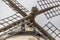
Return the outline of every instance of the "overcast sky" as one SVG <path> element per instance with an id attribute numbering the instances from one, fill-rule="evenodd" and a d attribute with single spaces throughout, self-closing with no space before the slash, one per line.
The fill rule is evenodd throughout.
<path id="1" fill-rule="evenodd" d="M 44 14 L 40 14 L 42 15 L 38 15 L 35 20 L 36 20 L 36 22 L 42 26 L 43 26 L 50 21 L 51 22 L 60 30 L 60 15 L 52 18 L 48 20 L 45 16 Z M 2 0 L 0 0 L 0 20 L 7 17 L 12 15 L 16 13 L 10 8 L 9 9 L 9 5 L 8 7 Z M 23 5 L 30 11 L 32 7 L 37 5 L 39 9 L 39 5 L 37 4 L 37 0 L 17 0 Z"/>

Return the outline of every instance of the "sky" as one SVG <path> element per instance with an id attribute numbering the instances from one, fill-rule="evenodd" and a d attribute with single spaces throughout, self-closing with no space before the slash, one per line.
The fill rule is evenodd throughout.
<path id="1" fill-rule="evenodd" d="M 44 25 L 50 21 L 51 22 L 60 30 L 60 15 L 52 18 L 48 20 L 45 16 L 44 14 L 39 14 L 41 15 L 38 15 L 35 19 L 36 22 L 43 27 Z M 10 16 L 14 14 L 16 13 L 7 5 L 1 0 L 0 1 L 0 20 Z M 39 0 L 18 0 L 23 6 L 24 4 L 24 8 L 25 6 L 31 13 L 31 9 L 32 7 L 37 5 L 38 8 L 40 8 L 37 2 Z"/>

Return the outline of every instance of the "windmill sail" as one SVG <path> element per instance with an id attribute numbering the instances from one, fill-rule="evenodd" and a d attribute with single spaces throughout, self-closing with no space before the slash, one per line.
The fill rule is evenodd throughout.
<path id="1" fill-rule="evenodd" d="M 22 32 L 25 28 L 26 27 L 21 24 L 27 24 L 25 23 L 29 24 L 26 22 L 22 22 L 22 19 L 21 21 L 20 19 L 21 23 L 20 24 L 16 24 L 16 26 L 14 26 L 8 29 L 7 30 L 0 33 L 0 38 L 6 39 L 7 38 L 11 36 L 17 34 L 15 33 Z M 41 36 L 45 38 L 45 37 L 40 34 L 36 33 L 33 34 L 31 30 L 30 33 L 32 33 L 27 35 L 31 35 L 36 36 L 42 37 Z M 27 25 L 32 27 L 34 25 L 29 22 L 31 24 Z M 29 33 L 28 30 L 27 33 Z M 27 34 L 25 33 L 24 33 L 25 35 Z M 23 20 L 24 20 L 24 19 L 23 18 Z"/>
<path id="2" fill-rule="evenodd" d="M 28 10 L 21 4 L 16 0 L 3 0 L 6 4 L 16 12 L 22 14 L 22 16 L 26 16 L 26 14 L 25 13 L 30 11 Z"/>
<path id="3" fill-rule="evenodd" d="M 7 23 L 5 23 L 4 21 L 6 21 L 6 20 L 12 20 L 10 22 L 14 22 L 12 21 L 13 19 L 16 21 L 17 21 L 17 18 L 13 16 L 17 16 L 19 18 L 20 16 L 18 16 L 19 14 L 17 15 L 17 14 L 15 14 L 10 17 L 8 17 L 8 18 L 4 19 L 1 20 L 1 22 L 3 22 L 3 23 L 1 23 L 3 26 L 6 26 L 3 24 L 4 23 L 8 25 L 9 23 L 7 22 Z M 52 7 L 48 7 L 48 8 L 46 8 L 46 10 L 44 9 L 39 11 L 38 14 L 35 15 L 37 15 L 42 13 L 53 8 L 52 8 L 60 6 L 60 5 L 57 5 Z M 24 15 L 27 15 L 28 14 L 22 13 L 21 15 L 25 16 Z M 14 7 L 12 6 L 14 8 Z M 19 19 L 19 20 L 21 20 Z M 16 22 L 15 23 L 16 24 Z M 10 24 L 12 26 L 12 25 Z M 5 30 L 7 29 L 7 28 Z M 8 2 L 7 2 L 8 3 Z M 11 3 L 10 4 L 11 4 Z M 23 12 L 23 11 L 22 11 Z M 13 23 L 14 24 L 14 23 Z M 9 27 L 8 27 L 9 28 Z"/>
<path id="4" fill-rule="evenodd" d="M 7 38 L 23 30 L 24 28 L 20 25 L 19 24 L 5 31 L 0 33 L 0 38 L 6 39 Z"/>
<path id="5" fill-rule="evenodd" d="M 51 40 L 53 40 L 53 38 L 52 39 L 50 38 L 50 35 L 46 31 L 45 32 L 44 29 L 37 25 L 35 22 L 31 22 L 34 23 L 34 24 L 46 37 L 50 38 Z M 8 35 L 4 33 L 3 37 L 4 37 L 4 35 Z M 6 36 L 5 38 L 12 35 L 11 35 Z M 30 17 L 31 16 L 25 17 L 29 19 L 28 17 Z M 15 22 L 14 22 L 14 25 L 17 25 L 17 24 L 15 24 Z M 18 23 L 21 21 L 18 21 Z M 48 35 L 46 35 L 47 33 Z M 15 30 L 13 29 L 13 30 Z M 17 23 L 17 22 L 16 22 Z M 12 24 L 13 25 L 13 24 Z M 10 26 L 10 25 L 9 25 Z M 38 26 L 38 27 L 37 26 Z M 10 31 L 10 30 L 9 30 Z M 46 34 L 45 33 L 46 33 Z M 2 36 L 2 35 L 1 35 Z M 48 35 L 49 35 L 49 36 Z M 52 37 L 52 36 L 51 37 Z"/>
<path id="6" fill-rule="evenodd" d="M 32 20 L 33 21 L 32 23 L 34 23 L 34 24 L 39 31 L 42 32 L 46 37 L 48 37 L 49 40 L 56 40 L 46 31 L 33 20 Z M 10 4 L 11 3 L 11 6 L 13 6 L 14 10 L 16 10 L 16 6 L 18 10 L 19 8 L 14 3 L 12 0 L 7 0 L 8 2 L 6 2 Z M 21 13 L 22 16 L 25 17 L 25 16 L 28 16 L 25 14 L 25 12 L 22 11 L 22 9 L 16 11 L 18 11 L 18 13 Z M 45 13 L 45 10 L 44 10 Z M 53 7 L 53 8 L 55 8 Z M 12 4 L 13 4 L 13 5 Z M 13 5 L 14 5 L 14 6 Z M 52 8 L 51 8 L 52 9 Z M 50 9 L 49 9 L 50 10 Z M 41 11 L 41 10 L 40 10 Z M 46 11 L 47 11 L 47 10 Z M 43 11 L 42 11 L 43 12 Z"/>
<path id="7" fill-rule="evenodd" d="M 1 20 L 0 22 L 3 22 L 3 23 L 0 23 L 3 28 L 1 29 L 2 32 L 2 29 L 7 30 L 8 28 L 12 27 L 12 24 L 14 25 L 17 24 L 15 21 L 17 21 L 20 20 L 21 17 L 20 16 L 18 13 L 22 14 L 22 16 L 28 16 L 24 13 L 29 12 L 23 5 L 21 5 L 17 0 L 3 0 L 9 7 L 11 7 L 12 9 L 15 10 L 15 12 L 18 12 L 17 14 L 15 14 L 7 18 Z M 4 29 L 4 25 L 6 27 L 6 29 Z M 13 22 L 15 22 L 15 24 Z M 11 23 L 13 23 L 11 24 Z M 19 18 L 20 17 L 20 18 Z"/>
<path id="8" fill-rule="evenodd" d="M 56 27 L 50 22 L 49 22 L 46 24 L 45 25 L 43 28 L 50 34 L 57 40 L 59 40 L 60 38 L 60 30 Z"/>
<path id="9" fill-rule="evenodd" d="M 37 1 L 40 7 L 40 10 L 53 6 L 58 5 L 60 4 L 60 0 L 39 0 L 41 1 Z M 45 15 L 47 19 L 49 19 L 56 16 L 60 15 L 60 6 L 57 7 L 52 9 L 46 12 L 44 12 L 44 16 Z"/>
<path id="10" fill-rule="evenodd" d="M 19 24 L 21 19 L 22 19 L 21 15 L 17 13 L 18 14 L 15 14 L 11 16 L 0 20 L 0 24 L 1 28 L 0 27 L 0 32 L 2 32 L 12 27 L 13 26 L 17 25 L 19 20 Z"/>

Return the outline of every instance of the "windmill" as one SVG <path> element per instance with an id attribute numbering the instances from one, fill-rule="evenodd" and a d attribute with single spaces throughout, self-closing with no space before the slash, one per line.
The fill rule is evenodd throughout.
<path id="1" fill-rule="evenodd" d="M 22 24 L 19 23 L 25 23 L 26 24 L 26 23 L 32 23 L 33 26 L 34 26 L 34 28 L 37 28 L 39 30 L 39 32 L 41 32 L 43 35 L 48 38 L 47 40 L 56 40 L 51 35 L 35 22 L 34 18 L 36 17 L 36 15 L 42 14 L 43 12 L 47 11 L 53 8 L 60 6 L 60 5 L 55 5 L 56 6 L 48 7 L 49 8 L 43 9 L 43 10 L 39 10 L 35 7 L 33 7 L 31 12 L 30 15 L 26 15 L 25 12 L 29 12 L 24 10 L 26 10 L 26 8 L 24 8 L 23 6 L 18 6 L 19 3 L 16 0 L 3 0 L 6 4 L 8 4 L 9 6 L 12 7 L 12 9 L 14 9 L 17 12 L 21 14 L 22 16 L 25 17 L 20 20 L 20 19 L 17 21 L 14 22 L 14 21 L 11 20 L 10 21 L 12 21 L 13 23 L 10 24 L 8 23 L 10 25 L 6 26 L 4 24 L 5 28 L 3 28 L 0 30 L 0 32 L 4 32 L 4 34 L 1 34 L 2 37 L 4 37 L 4 35 L 8 35 L 8 36 L 5 36 L 7 37 L 11 35 L 14 35 L 15 33 L 17 33 L 16 31 L 16 32 L 9 35 L 8 33 L 9 31 L 11 32 L 11 31 L 14 32 L 13 30 L 18 29 L 18 28 L 22 30 L 18 30 L 18 32 L 21 31 L 24 29 L 24 27 L 23 28 L 22 27 L 19 27 L 19 26 L 21 26 Z M 13 17 L 13 19 L 17 19 L 12 16 L 17 16 L 17 17 L 21 17 L 15 14 L 16 15 L 10 16 Z M 7 18 L 5 18 L 9 20 L 9 17 Z M 21 10 L 20 8 L 22 8 Z M 3 19 L 4 21 L 5 19 Z M 3 25 L 3 23 L 1 23 Z M 18 24 L 20 25 L 18 26 Z M 16 27 L 15 25 L 17 25 Z M 6 29 L 7 31 L 5 31 Z M 33 16 L 33 15 L 35 15 Z M 28 21 L 26 22 L 26 21 Z M 10 31 L 10 30 L 12 30 Z M 23 8 L 22 8 L 23 7 Z M 23 11 L 22 11 L 23 10 Z M 25 12 L 24 12 L 25 11 Z M 6 23 L 6 22 L 5 22 Z M 14 27 L 13 26 L 14 26 Z M 18 27 L 17 27 L 18 26 Z M 7 29 L 8 29 L 8 30 Z M 9 31 L 8 31 L 9 30 Z"/>

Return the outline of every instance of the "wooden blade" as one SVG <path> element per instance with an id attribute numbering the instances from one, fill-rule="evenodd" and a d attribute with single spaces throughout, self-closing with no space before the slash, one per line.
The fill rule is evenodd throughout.
<path id="1" fill-rule="evenodd" d="M 14 10 L 15 10 L 16 13 L 16 10 L 18 14 L 19 12 L 22 16 L 26 17 L 24 16 L 28 16 L 24 13 L 27 12 L 29 12 L 27 9 L 16 0 L 3 0 L 6 4 Z"/>
<path id="2" fill-rule="evenodd" d="M 60 35 L 59 37 L 60 33 L 60 31 L 54 24 L 53 25 L 50 21 L 44 25 L 43 28 L 50 34 L 57 40 L 60 39 Z"/>
<path id="3" fill-rule="evenodd" d="M 45 36 L 52 40 L 54 38 L 51 35 L 49 35 L 49 33 L 47 33 L 47 31 L 43 30 L 43 28 L 41 26 L 37 25 L 37 23 L 32 20 L 32 23 L 34 23 L 35 26 L 36 26 L 37 29 L 44 34 Z M 12 25 L 14 26 L 21 23 L 21 22 L 23 22 L 24 19 L 26 19 L 27 17 L 24 18 L 11 24 L 11 25 L 6 26 L 6 28 L 0 30 L 6 30 L 6 29 L 9 29 L 9 27 L 12 27 L 11 25 Z M 29 16 L 28 16 L 29 17 Z"/>
<path id="4" fill-rule="evenodd" d="M 41 0 L 37 1 L 37 2 L 40 8 L 38 9 L 42 10 L 46 8 L 51 7 L 57 5 L 59 5 L 60 4 L 60 0 L 50 0 L 52 1 L 48 0 Z M 60 6 L 55 8 L 54 8 L 48 11 L 44 12 L 44 14 L 47 19 L 51 19 L 52 18 L 60 15 Z"/>
<path id="5" fill-rule="evenodd" d="M 0 20 L 0 26 L 1 28 L 0 28 L 0 32 L 2 32 L 20 23 L 19 21 L 22 19 L 21 15 L 18 13 L 17 14 L 13 14 L 12 16 L 9 16 L 9 17 Z M 22 20 L 23 21 L 23 20 Z M 18 23 L 19 22 L 19 23 Z"/>
<path id="6" fill-rule="evenodd" d="M 19 32 L 20 32 L 25 28 L 19 24 L 15 26 L 10 28 L 9 29 L 5 31 L 0 33 L 0 37 L 4 39 L 5 39 L 14 35 L 18 33 Z"/>
<path id="7" fill-rule="evenodd" d="M 60 5 L 56 5 L 56 6 L 49 7 L 42 10 L 39 10 L 37 14 L 38 15 L 43 13 L 56 7 L 60 6 Z"/>
<path id="8" fill-rule="evenodd" d="M 34 21 L 33 22 L 34 24 L 37 29 L 41 32 L 50 40 L 55 40 L 55 38 L 54 38 L 44 29 L 38 24 Z"/>

